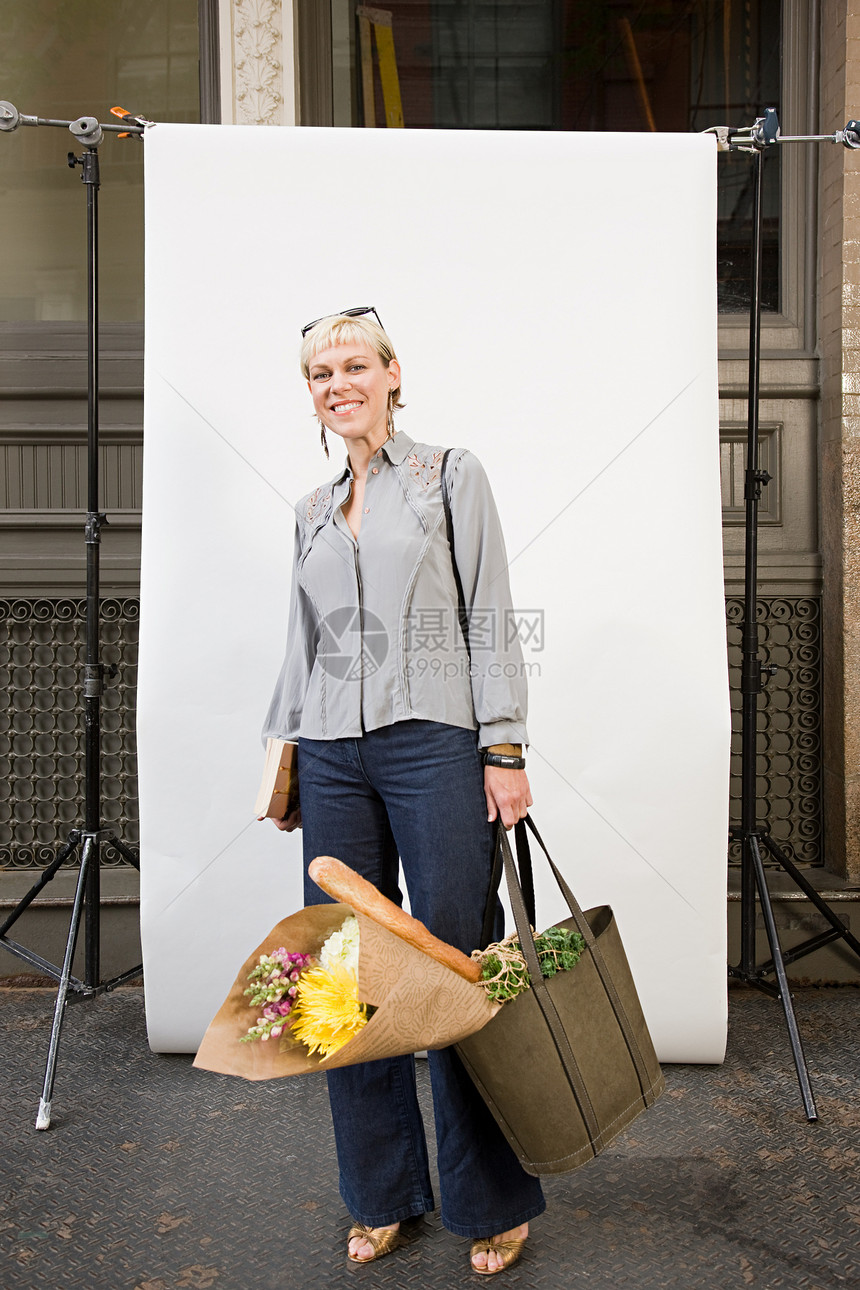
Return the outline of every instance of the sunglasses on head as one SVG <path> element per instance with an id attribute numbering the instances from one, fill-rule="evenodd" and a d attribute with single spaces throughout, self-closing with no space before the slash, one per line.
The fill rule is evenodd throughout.
<path id="1" fill-rule="evenodd" d="M 330 317 L 359 317 L 369 314 L 373 314 L 379 326 L 384 330 L 381 320 L 374 306 L 368 307 L 359 307 L 343 310 L 336 314 L 325 315 L 310 322 L 301 328 L 301 334 L 303 338 L 315 327 L 321 322 Z"/>

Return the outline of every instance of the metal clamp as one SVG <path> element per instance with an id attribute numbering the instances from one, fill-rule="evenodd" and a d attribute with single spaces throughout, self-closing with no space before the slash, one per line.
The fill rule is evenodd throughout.
<path id="1" fill-rule="evenodd" d="M 88 545 L 98 544 L 100 541 L 100 531 L 102 526 L 110 523 L 105 513 L 90 512 L 87 516 L 85 523 L 85 543 Z"/>

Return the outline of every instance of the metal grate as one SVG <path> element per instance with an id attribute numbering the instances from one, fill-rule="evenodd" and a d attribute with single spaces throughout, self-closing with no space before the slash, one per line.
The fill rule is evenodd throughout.
<path id="1" fill-rule="evenodd" d="M 68 599 L 0 599 L 0 685 L 5 695 L 0 718 L 0 868 L 40 868 L 50 862 L 72 828 L 83 824 L 84 739 L 81 685 L 85 654 L 85 601 Z M 102 702 L 102 822 L 130 845 L 138 840 L 135 711 L 139 601 L 131 599 L 107 599 L 101 605 L 102 662 L 118 666 L 117 678 L 107 682 Z M 102 851 L 103 864 L 120 866 L 126 862 L 108 845 Z"/>
<path id="2" fill-rule="evenodd" d="M 80 679 L 84 658 L 84 600 L 0 600 L 0 683 L 7 697 L 0 715 L 0 867 L 29 868 L 48 864 L 71 828 L 82 822 L 83 749 Z M 799 862 L 822 865 L 820 601 L 814 597 L 760 599 L 759 604 L 762 660 L 780 668 L 761 696 L 759 714 L 759 823 L 768 824 L 777 842 Z M 103 702 L 103 819 L 127 844 L 137 842 L 137 791 L 134 722 L 139 601 L 128 599 L 102 602 L 102 661 L 120 668 L 115 682 L 107 684 Z M 726 600 L 732 691 L 731 820 L 740 821 L 740 687 L 742 600 Z M 110 848 L 104 848 L 104 863 L 120 865 L 123 860 Z M 732 844 L 729 862 L 740 863 L 739 848 Z"/>
<path id="3" fill-rule="evenodd" d="M 820 599 L 813 597 L 760 598 L 757 604 L 762 662 L 778 666 L 777 674 L 768 679 L 759 701 L 757 759 L 758 823 L 769 828 L 775 841 L 794 861 L 815 865 L 823 865 L 821 735 L 821 626 Z M 741 761 L 741 681 L 743 600 L 731 598 L 726 601 L 732 701 L 731 824 L 740 825 Z M 741 857 L 738 843 L 730 844 L 729 863 L 739 864 Z"/>

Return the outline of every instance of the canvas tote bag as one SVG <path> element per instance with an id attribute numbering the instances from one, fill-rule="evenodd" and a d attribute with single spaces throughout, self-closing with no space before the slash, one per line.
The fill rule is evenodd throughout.
<path id="1" fill-rule="evenodd" d="M 529 971 L 531 988 L 507 1003 L 482 1029 L 456 1044 L 457 1050 L 469 1074 L 527 1173 L 537 1175 L 570 1172 L 591 1160 L 662 1093 L 664 1083 L 611 908 L 601 905 L 584 913 L 549 854 L 529 816 L 515 827 L 520 876 L 504 829 L 498 829 L 497 860 L 500 852 L 519 938 Z M 526 824 L 541 847 L 572 915 L 556 925 L 581 933 L 587 945 L 575 967 L 545 980 L 541 975 L 523 892 L 532 893 L 531 864 Z"/>

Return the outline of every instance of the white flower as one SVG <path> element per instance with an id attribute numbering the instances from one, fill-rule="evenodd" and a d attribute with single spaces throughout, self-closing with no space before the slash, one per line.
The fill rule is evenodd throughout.
<path id="1" fill-rule="evenodd" d="M 358 971 L 359 939 L 359 925 L 355 916 L 349 916 L 338 930 L 330 935 L 322 947 L 320 953 L 320 964 L 327 970 L 331 970 L 334 965 L 339 963 L 356 976 Z"/>

